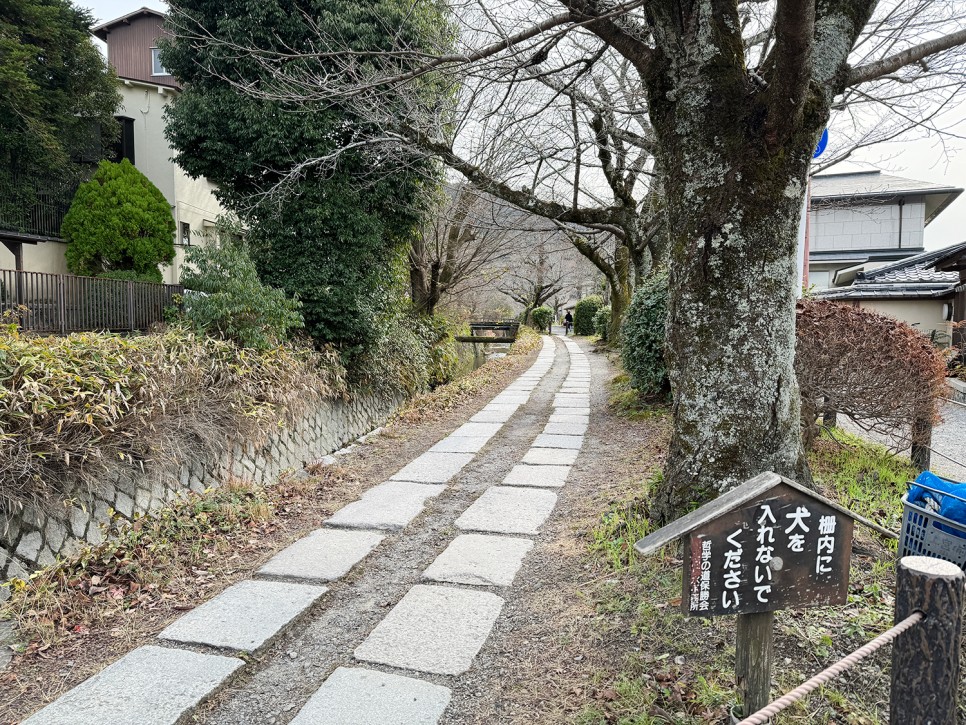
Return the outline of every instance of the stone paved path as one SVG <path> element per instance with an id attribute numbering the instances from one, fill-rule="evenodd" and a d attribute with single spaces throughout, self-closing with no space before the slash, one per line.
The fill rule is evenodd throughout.
<path id="1" fill-rule="evenodd" d="M 455 679 L 469 670 L 503 609 L 504 598 L 553 507 L 583 444 L 589 417 L 590 365 L 573 340 L 546 338 L 535 363 L 460 428 L 327 520 L 323 526 L 276 555 L 250 580 L 241 582 L 175 621 L 159 635 L 157 644 L 135 650 L 25 721 L 25 725 L 44 723 L 178 723 L 193 715 L 210 723 L 284 722 L 341 725 L 411 725 L 437 723 L 447 709 Z M 264 652 L 289 630 L 288 652 L 244 659 L 239 654 Z M 529 450 L 523 451 L 516 438 L 542 422 Z M 222 688 L 214 708 L 198 708 Z M 508 472 L 494 480 L 489 472 L 498 467 Z"/>

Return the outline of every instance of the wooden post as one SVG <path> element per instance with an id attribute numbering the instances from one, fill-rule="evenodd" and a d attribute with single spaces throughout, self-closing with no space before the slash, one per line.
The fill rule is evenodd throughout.
<path id="1" fill-rule="evenodd" d="M 930 447 L 932 435 L 932 420 L 920 418 L 913 422 L 911 434 L 911 451 L 910 455 L 912 464 L 917 470 L 922 471 L 928 470 L 930 466 Z"/>
<path id="2" fill-rule="evenodd" d="M 743 716 L 747 717 L 769 704 L 772 672 L 774 635 L 773 630 L 774 612 L 737 615 L 736 672 L 737 685 Z"/>
<path id="3" fill-rule="evenodd" d="M 959 686 L 960 646 L 965 575 L 957 565 L 942 560 L 918 556 L 901 558 L 897 566 L 897 586 L 894 621 L 898 622 L 920 610 L 926 618 L 898 637 L 893 644 L 892 677 L 890 704 L 890 725 L 954 725 L 957 721 L 957 691 Z"/>

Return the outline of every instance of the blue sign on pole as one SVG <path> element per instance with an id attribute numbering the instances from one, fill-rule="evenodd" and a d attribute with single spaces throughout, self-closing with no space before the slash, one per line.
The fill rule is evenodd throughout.
<path id="1" fill-rule="evenodd" d="M 813 154 L 813 159 L 818 158 L 824 151 L 827 145 L 829 136 L 827 127 L 825 128 L 819 140 L 816 148 Z"/>

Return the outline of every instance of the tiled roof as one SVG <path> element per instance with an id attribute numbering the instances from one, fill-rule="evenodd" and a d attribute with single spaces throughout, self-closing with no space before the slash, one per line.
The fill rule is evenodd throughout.
<path id="1" fill-rule="evenodd" d="M 950 294 L 960 282 L 960 274 L 956 271 L 939 271 L 933 267 L 940 261 L 966 255 L 966 242 L 927 252 L 875 269 L 858 273 L 852 286 L 831 288 L 818 292 L 817 296 L 828 299 L 911 298 L 921 298 L 940 297 Z"/>
<path id="2" fill-rule="evenodd" d="M 811 180 L 811 195 L 813 199 L 827 197 L 850 197 L 860 195 L 885 195 L 919 193 L 949 193 L 962 190 L 946 185 L 929 183 L 886 174 L 876 171 L 820 175 L 813 176 Z"/>
<path id="3" fill-rule="evenodd" d="M 959 273 L 954 271 L 948 272 L 935 270 L 933 266 L 940 258 L 945 258 L 961 251 L 966 251 L 966 242 L 937 250 L 927 252 L 866 272 L 859 273 L 856 280 L 856 284 L 904 284 L 917 283 L 954 284 L 959 281 Z"/>

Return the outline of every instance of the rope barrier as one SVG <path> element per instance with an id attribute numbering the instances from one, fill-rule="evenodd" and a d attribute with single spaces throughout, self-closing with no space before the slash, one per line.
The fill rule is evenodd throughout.
<path id="1" fill-rule="evenodd" d="M 939 456 L 945 459 L 962 468 L 966 469 L 966 464 L 965 464 L 942 453 L 938 451 L 930 446 L 924 446 L 934 453 Z"/>
<path id="2" fill-rule="evenodd" d="M 923 612 L 915 612 L 908 617 L 857 650 L 826 669 L 790 692 L 740 722 L 739 725 L 765 725 L 770 718 L 804 697 L 811 692 L 840 674 L 901 634 L 925 618 Z"/>

